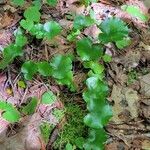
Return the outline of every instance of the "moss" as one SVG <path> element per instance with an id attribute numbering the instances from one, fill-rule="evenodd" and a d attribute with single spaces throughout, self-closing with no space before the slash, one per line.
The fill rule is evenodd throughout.
<path id="1" fill-rule="evenodd" d="M 63 150 L 66 144 L 69 143 L 73 145 L 76 145 L 76 140 L 80 137 L 84 137 L 86 134 L 86 128 L 84 124 L 83 119 L 85 115 L 85 111 L 81 109 L 78 105 L 71 103 L 70 103 L 65 106 L 66 111 L 65 109 L 66 114 L 65 114 L 67 122 L 66 120 L 66 122 L 61 130 L 60 129 L 59 136 L 55 142 L 54 141 L 53 148 L 56 149 Z"/>
<path id="2" fill-rule="evenodd" d="M 55 109 L 54 110 L 52 114 L 56 117 L 56 119 L 60 122 L 62 118 L 63 118 L 65 114 L 65 110 Z"/>
<path id="3" fill-rule="evenodd" d="M 51 124 L 47 122 L 43 122 L 40 126 L 40 128 L 41 134 L 46 144 L 47 143 L 48 143 L 49 138 L 50 134 L 54 128 L 54 125 Z"/>
<path id="4" fill-rule="evenodd" d="M 137 80 L 138 76 L 138 74 L 136 70 L 133 70 L 129 72 L 128 75 L 128 79 L 127 83 L 128 85 L 133 83 L 133 82 Z"/>

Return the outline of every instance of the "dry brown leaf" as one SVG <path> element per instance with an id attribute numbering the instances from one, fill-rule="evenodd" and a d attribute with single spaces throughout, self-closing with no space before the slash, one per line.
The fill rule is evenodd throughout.
<path id="1" fill-rule="evenodd" d="M 133 119 L 138 117 L 139 102 L 139 98 L 137 93 L 138 92 L 130 88 L 126 88 L 125 91 L 125 98 L 128 104 L 128 109 L 131 115 L 132 120 Z"/>
<path id="2" fill-rule="evenodd" d="M 111 120 L 115 122 L 115 123 L 119 123 L 118 124 L 122 122 L 123 121 L 119 118 L 120 112 L 121 114 L 123 110 L 123 106 L 122 108 L 120 104 L 121 103 L 123 96 L 121 92 L 122 92 L 122 88 L 119 86 L 114 85 L 112 90 L 111 97 L 110 98 L 112 102 L 113 100 L 114 104 L 112 107 L 113 112 L 113 116 Z"/>
<path id="3" fill-rule="evenodd" d="M 150 73 L 146 75 L 145 75 L 140 78 L 141 92 L 142 94 L 148 97 L 150 97 Z"/>
<path id="4" fill-rule="evenodd" d="M 150 150 L 150 140 L 144 140 L 142 143 L 142 149 L 145 150 Z"/>
<path id="5" fill-rule="evenodd" d="M 6 14 L 5 12 L 1 20 L 0 25 L 0 29 L 6 27 L 10 26 L 14 20 L 14 16 L 11 14 L 6 12 Z"/>

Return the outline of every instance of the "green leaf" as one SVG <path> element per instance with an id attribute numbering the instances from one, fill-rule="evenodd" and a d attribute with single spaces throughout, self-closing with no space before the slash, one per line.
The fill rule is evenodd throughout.
<path id="1" fill-rule="evenodd" d="M 41 134 L 46 144 L 47 142 L 48 144 L 49 138 L 49 137 L 55 126 L 54 125 L 49 123 L 50 122 L 43 122 L 40 126 L 40 128 Z"/>
<path id="2" fill-rule="evenodd" d="M 87 108 L 89 111 L 88 115 L 84 118 L 84 121 L 86 125 L 92 128 L 103 128 L 103 126 L 107 124 L 112 115 L 112 113 L 111 109 L 107 103 L 106 102 L 105 103 L 108 92 L 108 86 L 102 81 L 100 81 L 98 77 L 91 77 L 87 79 L 86 82 L 88 88 L 87 89 L 83 94 L 83 97 L 87 104 Z"/>
<path id="3" fill-rule="evenodd" d="M 103 57 L 104 62 L 108 63 L 112 61 L 112 56 L 111 56 L 107 54 L 106 53 Z"/>
<path id="4" fill-rule="evenodd" d="M 46 76 L 50 76 L 52 73 L 52 69 L 49 63 L 45 61 L 37 63 L 38 71 L 41 75 Z"/>
<path id="5" fill-rule="evenodd" d="M 38 100 L 36 98 L 32 98 L 28 104 L 22 108 L 21 112 L 25 114 L 26 115 L 30 115 L 34 113 L 37 106 Z"/>
<path id="6" fill-rule="evenodd" d="M 47 0 L 47 2 L 50 6 L 55 7 L 57 4 L 57 0 Z"/>
<path id="7" fill-rule="evenodd" d="M 81 33 L 80 30 L 74 30 L 76 31 L 72 31 L 67 37 L 67 40 L 71 42 L 72 41 L 76 40 L 76 37 Z"/>
<path id="8" fill-rule="evenodd" d="M 12 1 L 14 5 L 19 6 L 23 6 L 25 2 L 24 0 L 10 0 Z"/>
<path id="9" fill-rule="evenodd" d="M 39 22 L 40 21 L 40 17 L 41 15 L 39 11 L 39 8 L 35 6 L 30 6 L 32 7 L 28 7 L 25 11 L 24 13 L 24 17 L 28 20 L 35 22 Z"/>
<path id="10" fill-rule="evenodd" d="M 9 111 L 7 110 L 12 110 L 13 108 L 12 104 L 10 103 L 8 103 L 5 101 L 0 100 L 0 110 Z"/>
<path id="11" fill-rule="evenodd" d="M 34 74 L 36 74 L 38 69 L 36 63 L 35 63 L 32 61 L 28 61 L 26 62 L 22 65 L 21 72 L 23 73 L 26 80 L 31 80 L 32 79 Z"/>
<path id="12" fill-rule="evenodd" d="M 107 138 L 106 133 L 104 129 L 91 129 L 89 133 L 89 138 L 87 139 L 85 144 L 84 145 L 84 149 L 87 150 L 104 150 L 104 143 L 106 142 Z"/>
<path id="13" fill-rule="evenodd" d="M 98 99 L 100 100 L 95 99 L 91 99 L 87 105 L 88 109 L 90 112 L 85 116 L 84 121 L 85 124 L 90 127 L 93 128 L 97 129 L 102 128 L 107 124 L 112 116 L 112 111 L 109 105 L 105 104 L 102 104 L 100 101 L 102 100 Z M 95 109 L 97 110 L 92 110 Z"/>
<path id="14" fill-rule="evenodd" d="M 23 31 L 19 26 L 14 32 L 14 36 L 16 37 L 18 35 L 23 35 Z"/>
<path id="15" fill-rule="evenodd" d="M 69 56 L 61 55 L 55 55 L 57 56 L 53 57 L 50 64 L 53 70 L 52 72 L 52 76 L 55 78 L 60 79 L 62 79 L 67 76 L 65 75 L 72 70 L 72 61 L 70 57 Z"/>
<path id="16" fill-rule="evenodd" d="M 42 104 L 52 104 L 56 101 L 56 97 L 53 93 L 52 91 L 47 91 L 49 92 L 45 92 L 42 96 L 42 102 L 41 100 Z"/>
<path id="17" fill-rule="evenodd" d="M 18 56 L 22 56 L 23 55 L 23 51 L 22 51 L 21 47 L 18 46 L 14 44 L 12 44 L 8 45 L 5 49 L 4 47 L 3 54 L 3 58 L 0 63 L 0 69 L 2 69 L 6 68 L 8 64 L 9 64 Z"/>
<path id="18" fill-rule="evenodd" d="M 40 10 L 42 5 L 42 1 L 40 0 L 35 0 L 32 2 L 34 6 L 38 8 Z"/>
<path id="19" fill-rule="evenodd" d="M 16 122 L 20 119 L 20 115 L 18 111 L 13 107 L 11 103 L 8 103 L 4 101 L 0 101 L 0 110 L 1 110 L 5 112 L 2 112 L 2 117 L 8 121 L 12 123 L 15 122 Z"/>
<path id="20" fill-rule="evenodd" d="M 104 72 L 104 66 L 97 62 L 89 61 L 90 62 L 85 62 L 84 65 L 85 68 L 89 68 L 92 69 L 93 73 L 98 74 L 100 74 Z"/>
<path id="21" fill-rule="evenodd" d="M 72 57 L 67 55 L 66 56 L 64 55 L 57 55 L 53 58 L 52 59 L 50 64 L 52 68 L 52 75 L 56 80 L 59 84 L 67 85 L 69 88 L 73 88 L 73 80 L 72 65 Z"/>
<path id="22" fill-rule="evenodd" d="M 87 61 L 98 60 L 100 59 L 103 53 L 102 47 L 101 46 L 96 44 L 92 44 L 92 41 L 91 40 L 87 38 L 84 38 L 80 40 L 77 42 L 77 52 L 79 56 L 80 56 L 83 61 Z"/>
<path id="23" fill-rule="evenodd" d="M 14 109 L 12 109 L 12 110 L 4 112 L 3 114 L 2 112 L 2 117 L 8 121 L 12 123 L 17 122 L 19 121 L 20 117 L 20 113 Z"/>
<path id="24" fill-rule="evenodd" d="M 80 137 L 76 139 L 75 142 L 76 146 L 81 149 L 83 149 L 83 146 L 85 142 L 85 139 L 82 137 Z"/>
<path id="25" fill-rule="evenodd" d="M 69 143 L 68 142 L 65 148 L 65 150 L 74 150 L 72 145 Z"/>
<path id="26" fill-rule="evenodd" d="M 94 24 L 95 22 L 96 21 L 89 16 L 80 15 L 75 17 L 73 25 L 74 29 L 79 30 L 84 29 L 82 28 L 88 27 Z"/>
<path id="27" fill-rule="evenodd" d="M 100 26 L 99 26 L 102 32 L 103 33 L 100 33 L 99 37 L 100 41 L 104 42 L 102 43 L 115 42 L 121 40 L 126 37 L 128 36 L 129 30 L 125 23 L 121 20 L 117 18 L 109 18 L 107 19 L 100 24 Z"/>
<path id="28" fill-rule="evenodd" d="M 22 20 L 21 20 L 20 24 L 22 28 L 23 28 L 28 31 L 29 31 L 33 28 L 34 24 L 32 20 L 27 20 L 29 19 L 25 20 L 24 19 Z"/>
<path id="29" fill-rule="evenodd" d="M 131 40 L 128 36 L 127 38 L 125 38 L 122 40 L 116 41 L 116 46 L 120 49 L 122 49 L 130 45 L 131 44 Z"/>
<path id="30" fill-rule="evenodd" d="M 139 7 L 132 5 L 124 5 L 120 7 L 122 8 L 122 10 L 126 11 L 128 13 L 134 17 L 135 17 L 144 22 L 148 21 L 149 17 L 142 12 L 143 11 L 139 9 Z"/>
<path id="31" fill-rule="evenodd" d="M 15 44 L 20 47 L 22 47 L 26 45 L 27 43 L 27 38 L 24 36 L 20 34 L 21 35 L 17 35 L 15 40 Z"/>
<path id="32" fill-rule="evenodd" d="M 25 82 L 20 80 L 18 83 L 18 87 L 25 89 L 26 87 L 26 86 Z"/>
<path id="33" fill-rule="evenodd" d="M 100 102 L 100 103 L 104 103 L 107 95 L 108 93 L 108 87 L 106 83 L 102 81 L 100 81 L 100 79 L 96 76 L 93 77 L 89 77 L 86 81 L 86 84 L 88 88 L 83 94 L 83 97 L 86 102 L 89 103 L 95 100 L 91 100 L 93 99 L 99 99 L 97 100 L 101 99 Z M 93 107 L 89 108 L 90 109 Z"/>
<path id="34" fill-rule="evenodd" d="M 36 24 L 31 28 L 30 33 L 35 36 L 36 36 L 37 39 L 41 39 L 45 37 L 46 32 L 45 32 L 43 24 L 37 23 L 39 24 Z"/>
<path id="35" fill-rule="evenodd" d="M 46 22 L 44 25 L 44 29 L 46 32 L 46 37 L 49 39 L 51 39 L 60 34 L 61 30 L 61 27 L 57 22 L 53 21 L 48 21 L 50 22 Z"/>

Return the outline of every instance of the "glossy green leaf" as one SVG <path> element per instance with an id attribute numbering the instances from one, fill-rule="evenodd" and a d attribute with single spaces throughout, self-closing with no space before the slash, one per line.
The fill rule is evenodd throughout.
<path id="1" fill-rule="evenodd" d="M 22 56 L 23 54 L 22 48 L 21 47 L 14 44 L 10 44 L 10 45 L 5 48 L 4 47 L 3 54 L 3 58 L 0 63 L 0 69 L 3 69 L 7 67 L 7 65 L 11 63 L 11 61 L 12 63 L 14 59 L 18 56 Z"/>
<path id="2" fill-rule="evenodd" d="M 112 116 L 112 111 L 109 105 L 103 104 L 100 103 L 101 99 L 100 99 L 96 102 L 95 102 L 94 98 L 92 103 L 92 98 L 88 105 L 87 106 L 90 112 L 85 116 L 84 121 L 85 124 L 90 127 L 93 128 L 97 129 L 102 128 L 107 124 Z M 97 110 L 92 110 L 95 109 Z"/>
<path id="3" fill-rule="evenodd" d="M 54 103 L 56 101 L 56 97 L 53 93 L 52 91 L 47 91 L 49 92 L 45 92 L 42 96 L 42 102 L 41 100 L 42 104 L 50 104 L 50 105 Z"/>
<path id="4" fill-rule="evenodd" d="M 8 103 L 5 101 L 0 100 L 0 110 L 4 110 L 5 111 L 14 109 L 13 108 L 13 107 L 11 103 Z"/>
<path id="5" fill-rule="evenodd" d="M 27 43 L 27 38 L 24 36 L 20 34 L 16 36 L 15 43 L 16 45 L 22 47 L 26 45 Z"/>
<path id="6" fill-rule="evenodd" d="M 72 56 L 66 55 L 67 56 L 63 55 L 55 55 L 57 56 L 53 57 L 50 64 L 52 68 L 52 75 L 56 80 L 59 84 L 66 85 L 73 90 L 74 89 L 75 89 L 73 82 L 73 78 L 72 65 Z"/>
<path id="7" fill-rule="evenodd" d="M 12 123 L 19 121 L 20 117 L 21 117 L 19 112 L 14 109 L 12 109 L 12 110 L 4 112 L 3 114 L 2 112 L 2 117 L 8 121 Z"/>
<path id="8" fill-rule="evenodd" d="M 79 30 L 84 29 L 82 28 L 88 27 L 94 24 L 95 23 L 95 19 L 94 21 L 90 16 L 78 15 L 80 16 L 76 16 L 74 20 L 74 24 L 73 25 L 74 29 Z"/>
<path id="9" fill-rule="evenodd" d="M 34 6 L 38 8 L 40 10 L 42 6 L 42 0 L 35 0 L 32 2 Z"/>
<path id="10" fill-rule="evenodd" d="M 0 110 L 4 111 L 2 113 L 2 117 L 8 121 L 12 123 L 15 122 L 17 122 L 20 118 L 21 117 L 19 113 L 13 106 L 13 105 L 4 101 L 0 101 Z"/>
<path id="11" fill-rule="evenodd" d="M 36 63 L 35 63 L 32 61 L 28 61 L 26 62 L 22 65 L 21 72 L 23 73 L 26 80 L 31 80 L 35 74 L 36 74 L 38 69 Z"/>
<path id="12" fill-rule="evenodd" d="M 31 28 L 30 33 L 35 36 L 36 36 L 37 39 L 41 39 L 45 37 L 46 32 L 45 32 L 43 24 L 37 23 L 39 24 L 36 24 Z"/>
<path id="13" fill-rule="evenodd" d="M 39 22 L 40 20 L 41 15 L 39 11 L 39 8 L 35 6 L 30 6 L 32 7 L 29 7 L 26 9 L 24 13 L 24 17 L 28 20 L 35 22 Z"/>
<path id="14" fill-rule="evenodd" d="M 109 18 L 105 20 L 99 25 L 101 26 L 99 26 L 102 32 L 103 33 L 100 33 L 99 37 L 100 41 L 104 42 L 102 43 L 115 42 L 121 40 L 126 37 L 128 36 L 129 30 L 126 24 L 121 20 L 117 18 Z"/>
<path id="15" fill-rule="evenodd" d="M 122 9 L 134 17 L 135 17 L 144 22 L 148 21 L 149 17 L 142 12 L 142 10 L 140 10 L 140 8 L 136 6 L 132 5 L 125 5 L 121 6 Z"/>
<path id="16" fill-rule="evenodd" d="M 84 38 L 80 40 L 77 42 L 77 52 L 80 57 L 83 61 L 87 61 L 98 60 L 100 59 L 103 53 L 103 50 L 101 46 L 94 44 L 93 45 L 91 40 L 87 38 Z"/>
<path id="17" fill-rule="evenodd" d="M 104 72 L 104 66 L 101 64 L 97 62 L 89 61 L 90 62 L 85 62 L 84 64 L 84 68 L 89 68 L 94 72 L 92 73 L 99 74 L 100 74 Z"/>
<path id="18" fill-rule="evenodd" d="M 111 56 L 107 54 L 106 53 L 103 57 L 103 61 L 107 63 L 108 63 L 112 61 L 112 56 Z"/>
<path id="19" fill-rule="evenodd" d="M 37 63 L 38 71 L 42 76 L 50 76 L 52 73 L 52 69 L 49 63 L 45 61 Z"/>
<path id="20" fill-rule="evenodd" d="M 66 74 L 72 70 L 72 61 L 70 57 L 69 56 L 61 55 L 55 55 L 57 56 L 53 57 L 50 64 L 53 70 L 52 75 L 53 73 L 53 77 L 59 79 L 63 79 L 66 75 Z"/>
<path id="21" fill-rule="evenodd" d="M 99 101 L 99 103 L 103 105 L 104 102 L 105 104 L 105 100 L 108 93 L 108 87 L 105 82 L 100 81 L 98 77 L 96 76 L 92 77 L 91 77 L 86 80 L 87 87 L 88 87 L 86 91 L 83 93 L 83 97 L 84 99 L 87 103 Z M 93 107 L 89 108 L 90 109 Z"/>
<path id="22" fill-rule="evenodd" d="M 122 49 L 130 45 L 131 43 L 131 41 L 129 37 L 123 39 L 122 40 L 116 41 L 116 46 L 120 49 Z"/>
<path id="23" fill-rule="evenodd" d="M 30 115 L 34 113 L 37 106 L 38 100 L 36 98 L 32 98 L 28 104 L 22 108 L 21 112 L 26 115 Z"/>
<path id="24" fill-rule="evenodd" d="M 46 37 L 49 39 L 51 39 L 60 34 L 61 30 L 61 27 L 57 22 L 53 21 L 48 21 L 50 22 L 46 22 L 44 25 L 44 29 L 46 32 Z"/>
<path id="25" fill-rule="evenodd" d="M 89 138 L 87 139 L 85 144 L 84 145 L 84 149 L 87 150 L 104 150 L 104 143 L 106 142 L 107 138 L 106 133 L 104 129 L 91 129 L 89 133 Z"/>
<path id="26" fill-rule="evenodd" d="M 65 148 L 65 150 L 74 150 L 73 146 L 69 143 L 68 142 Z"/>
<path id="27" fill-rule="evenodd" d="M 33 28 L 34 24 L 35 23 L 31 20 L 27 20 L 29 19 L 25 20 L 24 19 L 20 21 L 20 24 L 22 28 L 28 31 L 29 31 Z"/>

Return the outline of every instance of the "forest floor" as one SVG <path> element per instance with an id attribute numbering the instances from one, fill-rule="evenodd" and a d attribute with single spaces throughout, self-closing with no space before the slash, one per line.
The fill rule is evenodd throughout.
<path id="1" fill-rule="evenodd" d="M 63 146 L 69 141 L 71 144 L 77 136 L 87 136 L 87 129 L 83 124 L 83 118 L 85 115 L 85 104 L 82 98 L 82 91 L 85 87 L 84 81 L 86 78 L 86 74 L 79 61 L 74 62 L 73 68 L 74 70 L 74 80 L 78 87 L 77 93 L 70 93 L 67 88 L 63 86 L 58 86 L 54 80 L 42 78 L 41 76 L 37 75 L 33 81 L 24 81 L 20 69 L 21 65 L 25 59 L 27 60 L 31 59 L 36 61 L 43 60 L 48 60 L 56 54 L 74 53 L 75 49 L 75 43 L 69 43 L 66 39 L 67 31 L 72 28 L 73 21 L 67 18 L 73 17 L 70 14 L 79 14 L 88 11 L 89 7 L 91 7 L 100 21 L 110 16 L 115 16 L 121 18 L 127 23 L 131 30 L 130 36 L 132 43 L 127 47 L 120 51 L 112 44 L 106 46 L 106 51 L 112 55 L 112 61 L 106 65 L 106 78 L 109 85 L 110 93 L 108 99 L 113 111 L 113 116 L 106 128 L 106 130 L 109 136 L 105 148 L 107 150 L 150 150 L 150 37 L 149 22 L 143 22 L 122 10 L 121 6 L 125 4 L 138 6 L 144 13 L 149 14 L 149 9 L 142 1 L 134 0 L 101 0 L 97 3 L 94 3 L 87 8 L 79 5 L 77 0 L 60 0 L 56 8 L 52 8 L 46 5 L 42 5 L 42 21 L 53 19 L 60 23 L 64 30 L 63 34 L 50 41 L 45 40 L 43 41 L 32 40 L 26 47 L 24 57 L 17 59 L 3 71 L 0 72 L 0 98 L 18 107 L 21 103 L 26 103 L 30 97 L 37 97 L 39 100 L 45 91 L 52 90 L 57 96 L 57 100 L 50 106 L 46 107 L 40 104 L 33 115 L 22 118 L 19 123 L 11 124 L 0 118 L 0 150 L 29 150 L 33 149 L 36 150 L 45 149 L 47 143 L 47 149 L 64 149 Z M 0 51 L 2 49 L 14 40 L 13 33 L 17 28 L 22 17 L 23 12 L 25 8 L 15 7 L 8 2 L 0 1 Z M 86 35 L 96 36 L 97 32 L 96 27 L 92 26 L 84 30 L 83 34 Z M 43 139 L 38 125 L 40 124 L 45 135 L 46 143 Z M 41 123 L 46 120 L 51 124 L 49 129 L 49 124 L 43 124 Z M 25 86 L 18 84 L 21 81 L 25 82 Z"/>

